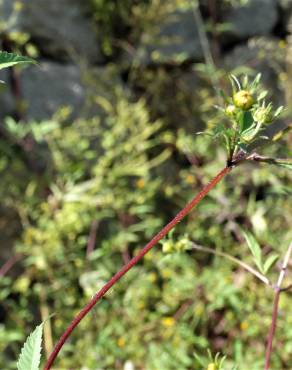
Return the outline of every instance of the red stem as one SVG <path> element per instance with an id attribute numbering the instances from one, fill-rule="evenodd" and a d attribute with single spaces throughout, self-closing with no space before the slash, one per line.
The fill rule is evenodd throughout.
<path id="1" fill-rule="evenodd" d="M 270 362 L 272 350 L 272 345 L 274 336 L 276 329 L 277 318 L 278 316 L 279 302 L 281 290 L 280 287 L 277 287 L 274 299 L 274 304 L 272 317 L 272 321 L 268 337 L 265 360 L 265 365 L 264 370 L 269 370 L 270 366 Z"/>
<path id="2" fill-rule="evenodd" d="M 232 167 L 225 167 L 178 213 L 160 232 L 154 236 L 152 240 L 134 257 L 117 272 L 96 294 L 82 310 L 75 317 L 58 341 L 45 366 L 44 370 L 49 370 L 53 364 L 59 352 L 72 332 L 79 323 L 95 305 L 117 281 L 133 267 L 150 249 L 166 236 L 166 234 L 180 222 L 213 188 L 226 175 L 231 171 Z"/>
<path id="3" fill-rule="evenodd" d="M 0 269 L 0 277 L 1 277 L 5 276 L 14 265 L 20 260 L 22 256 L 19 254 L 12 256 L 9 260 L 4 263 L 4 264 Z"/>

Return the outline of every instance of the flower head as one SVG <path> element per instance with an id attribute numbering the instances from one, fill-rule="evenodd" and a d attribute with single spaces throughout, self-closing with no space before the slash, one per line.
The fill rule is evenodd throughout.
<path id="1" fill-rule="evenodd" d="M 251 93 L 247 90 L 240 90 L 233 95 L 233 100 L 235 107 L 237 107 L 243 110 L 248 110 L 252 107 L 254 103 L 254 99 Z"/>

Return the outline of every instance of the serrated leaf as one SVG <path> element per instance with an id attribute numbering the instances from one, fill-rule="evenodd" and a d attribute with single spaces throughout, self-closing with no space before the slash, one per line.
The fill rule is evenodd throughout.
<path id="1" fill-rule="evenodd" d="M 262 254 L 261 249 L 257 241 L 254 236 L 250 233 L 242 230 L 242 233 L 254 258 L 254 261 L 257 266 L 262 273 L 264 273 L 264 268 L 262 262 Z"/>
<path id="2" fill-rule="evenodd" d="M 265 274 L 269 273 L 268 272 L 271 268 L 276 263 L 279 258 L 279 256 L 275 254 L 274 254 L 270 256 L 269 256 L 264 263 L 263 267 L 264 273 Z"/>
<path id="3" fill-rule="evenodd" d="M 0 51 L 0 69 L 1 69 L 13 66 L 20 64 L 29 63 L 36 63 L 34 60 L 28 57 L 21 56 L 13 53 L 9 53 L 5 51 Z"/>
<path id="4" fill-rule="evenodd" d="M 43 323 L 36 327 L 36 328 L 29 336 L 23 346 L 17 363 L 17 370 L 39 370 L 41 354 L 42 335 Z"/>

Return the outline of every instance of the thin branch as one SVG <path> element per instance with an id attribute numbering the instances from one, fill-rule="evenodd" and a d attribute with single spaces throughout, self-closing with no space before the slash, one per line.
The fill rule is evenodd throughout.
<path id="1" fill-rule="evenodd" d="M 194 302 L 194 300 L 193 298 L 189 298 L 181 304 L 181 305 L 178 309 L 173 316 L 174 319 L 177 320 L 181 318 L 188 309 Z"/>
<path id="2" fill-rule="evenodd" d="M 138 254 L 134 257 L 117 272 L 95 295 L 81 311 L 75 317 L 58 341 L 43 370 L 50 370 L 58 354 L 72 332 L 80 322 L 92 309 L 96 304 L 117 281 L 123 276 L 135 265 L 143 258 L 145 254 L 149 251 L 162 239 L 166 236 L 168 232 L 172 229 L 189 214 L 194 207 L 229 173 L 232 169 L 232 167 L 225 167 L 187 204 L 161 231 L 156 234 L 148 244 L 142 248 Z"/>
<path id="3" fill-rule="evenodd" d="M 9 271 L 22 257 L 22 255 L 20 254 L 16 254 L 10 258 L 4 263 L 0 269 L 0 277 L 2 277 L 6 275 Z"/>
<path id="4" fill-rule="evenodd" d="M 279 276 L 275 289 L 275 294 L 273 308 L 272 320 L 268 337 L 265 359 L 265 365 L 264 370 L 269 370 L 270 368 L 270 359 L 271 359 L 273 339 L 275 334 L 278 314 L 279 308 L 279 303 L 281 291 L 281 286 L 286 273 L 290 257 L 292 253 L 292 241 L 289 246 L 285 256 L 284 259 Z"/>
<path id="5" fill-rule="evenodd" d="M 253 153 L 246 158 L 248 160 L 250 160 L 271 164 L 285 166 L 292 166 L 292 158 L 274 158 L 263 156 L 260 155 L 256 153 Z"/>
<path id="6" fill-rule="evenodd" d="M 86 256 L 88 259 L 90 255 L 93 251 L 95 246 L 96 240 L 96 236 L 99 224 L 100 223 L 96 220 L 94 220 L 91 225 L 90 233 L 89 234 L 87 246 L 86 252 Z"/>
<path id="7" fill-rule="evenodd" d="M 246 270 L 255 276 L 265 284 L 271 287 L 271 283 L 268 278 L 244 262 L 226 253 L 218 251 L 215 250 L 207 247 L 201 246 L 193 242 L 192 247 L 193 249 L 212 254 L 223 257 L 239 265 Z"/>
<path id="8" fill-rule="evenodd" d="M 192 7 L 192 9 L 196 23 L 197 24 L 199 37 L 203 52 L 205 61 L 206 63 L 209 67 L 211 72 L 210 77 L 213 87 L 216 93 L 218 90 L 218 84 L 219 84 L 216 72 L 216 68 L 214 60 L 211 51 L 208 38 L 206 33 L 205 31 L 205 27 L 203 19 L 200 11 L 198 2 L 195 2 L 195 3 L 191 0 L 190 4 Z"/>
<path id="9" fill-rule="evenodd" d="M 291 288 L 292 290 L 292 284 L 289 284 L 287 287 L 281 288 L 281 292 L 286 292 L 290 290 Z"/>

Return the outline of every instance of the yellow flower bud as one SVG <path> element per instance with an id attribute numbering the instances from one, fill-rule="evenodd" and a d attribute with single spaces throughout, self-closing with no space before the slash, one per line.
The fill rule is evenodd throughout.
<path id="1" fill-rule="evenodd" d="M 217 370 L 217 367 L 215 363 L 212 363 L 208 364 L 207 370 Z"/>
<path id="2" fill-rule="evenodd" d="M 165 317 L 160 321 L 162 321 L 162 325 L 165 327 L 170 327 L 174 326 L 175 322 L 174 318 L 170 317 Z"/>
<path id="3" fill-rule="evenodd" d="M 234 116 L 235 112 L 236 112 L 236 108 L 235 105 L 231 105 L 231 104 L 227 106 L 225 110 L 225 113 L 229 116 L 231 117 Z"/>
<path id="4" fill-rule="evenodd" d="M 172 253 L 174 250 L 174 243 L 172 241 L 168 240 L 167 240 L 163 242 L 162 249 L 163 253 Z"/>
<path id="5" fill-rule="evenodd" d="M 233 101 L 235 106 L 242 109 L 243 110 L 247 110 L 251 108 L 254 103 L 254 99 L 252 95 L 249 91 L 245 90 L 241 90 L 239 91 L 233 95 Z"/>

